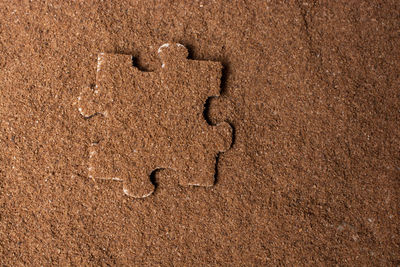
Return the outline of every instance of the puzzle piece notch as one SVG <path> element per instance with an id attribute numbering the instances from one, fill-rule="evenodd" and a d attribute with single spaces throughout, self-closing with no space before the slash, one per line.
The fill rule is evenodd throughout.
<path id="1" fill-rule="evenodd" d="M 132 75 L 146 79 L 156 79 L 156 72 L 144 72 L 132 65 L 132 56 L 124 54 L 117 54 L 99 53 L 98 60 L 96 78 L 96 84 L 94 88 L 87 87 L 83 90 L 78 98 L 79 111 L 85 118 L 89 118 L 97 114 L 102 114 L 107 116 L 109 107 L 112 103 L 115 96 L 112 95 L 112 91 L 101 90 L 99 83 L 106 79 L 103 75 L 114 72 L 114 76 L 120 76 L 113 81 L 115 82 L 124 80 L 124 76 L 128 75 Z M 220 92 L 220 81 L 222 65 L 218 62 L 191 60 L 187 59 L 188 51 L 182 44 L 170 44 L 168 43 L 161 46 L 158 50 L 158 54 L 162 64 L 162 68 L 169 68 L 160 72 L 163 76 L 174 75 L 180 75 L 174 78 L 182 77 L 186 74 L 184 61 L 197 63 L 198 72 L 203 73 L 203 79 L 207 80 L 202 97 L 206 99 L 210 97 L 218 97 Z M 113 84 L 113 86 L 123 86 L 123 84 Z M 171 68 L 175 67 L 175 71 Z M 183 97 L 185 95 L 179 95 Z"/>
<path id="2" fill-rule="evenodd" d="M 208 125 L 203 116 L 204 104 L 209 96 L 219 96 L 222 64 L 215 62 L 187 60 L 187 48 L 179 44 L 165 44 L 158 49 L 163 67 L 157 72 L 143 72 L 132 66 L 131 56 L 125 55 L 100 54 L 98 64 L 95 89 L 84 89 L 79 100 L 80 113 L 86 117 L 99 113 L 104 115 L 109 129 L 104 140 L 90 148 L 89 165 L 89 177 L 101 179 L 123 180 L 123 192 L 131 197 L 141 198 L 150 195 L 155 189 L 150 180 L 151 173 L 156 169 L 173 169 L 179 177 L 179 185 L 212 186 L 214 183 L 215 167 L 217 154 L 230 148 L 232 140 L 232 129 L 226 122 L 215 126 Z M 188 101 L 188 106 L 179 109 L 174 109 L 181 100 Z M 135 115 L 127 118 L 123 115 L 127 112 Z M 172 120 L 168 117 L 172 114 L 179 119 Z M 167 129 L 150 130 L 162 126 Z M 136 130 L 141 128 L 142 132 Z"/>
<path id="3" fill-rule="evenodd" d="M 226 151 L 230 148 L 232 140 L 232 127 L 227 123 L 222 123 L 212 128 L 212 133 L 211 137 L 214 141 L 216 152 L 207 154 L 199 153 L 194 153 L 189 156 L 188 160 L 183 162 L 184 167 L 178 168 L 172 164 L 170 165 L 166 164 L 146 165 L 139 174 L 131 174 L 131 177 L 136 177 L 136 179 L 124 180 L 123 187 L 124 193 L 132 197 L 141 198 L 151 195 L 154 190 L 154 185 L 149 182 L 149 177 L 154 170 L 159 169 L 169 169 L 174 170 L 175 176 L 173 180 L 178 181 L 179 185 L 187 187 L 188 186 L 195 186 L 210 187 L 215 184 L 215 168 L 217 163 L 216 160 L 218 154 Z"/>

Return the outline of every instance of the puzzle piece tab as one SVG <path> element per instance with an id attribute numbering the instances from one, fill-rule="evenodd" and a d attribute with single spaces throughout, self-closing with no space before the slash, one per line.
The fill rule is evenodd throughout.
<path id="1" fill-rule="evenodd" d="M 83 116 L 90 117 L 96 114 L 102 114 L 105 121 L 101 141 L 92 145 L 89 150 L 89 176 L 96 179 L 110 179 L 123 181 L 123 190 L 125 194 L 137 198 L 149 196 L 155 189 L 150 180 L 150 175 L 154 170 L 166 168 L 174 170 L 179 178 L 179 185 L 212 186 L 214 182 L 216 159 L 218 153 L 228 150 L 232 141 L 232 130 L 229 124 L 224 123 L 214 126 L 208 124 L 203 116 L 204 104 L 209 96 L 219 96 L 222 65 L 218 62 L 189 60 L 187 48 L 180 44 L 164 44 L 159 48 L 158 53 L 162 63 L 161 68 L 154 72 L 144 72 L 133 66 L 131 55 L 101 53 L 98 57 L 96 84 L 94 89 L 86 88 L 79 97 L 79 110 Z"/>

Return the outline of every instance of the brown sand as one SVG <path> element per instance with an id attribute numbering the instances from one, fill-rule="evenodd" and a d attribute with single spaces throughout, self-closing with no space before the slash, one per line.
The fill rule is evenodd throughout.
<path id="1" fill-rule="evenodd" d="M 158 2 L 136 1 L 115 4 L 87 1 L 42 3 L 26 1 L 0 1 L 0 247 L 1 265 L 152 265 L 284 265 L 400 265 L 399 199 L 400 153 L 399 45 L 400 5 L 398 1 L 376 1 L 290 2 L 253 1 L 249 2 L 195 1 Z M 160 63 L 155 48 L 166 42 L 179 42 L 188 47 L 191 59 L 223 62 L 222 98 L 208 101 L 208 119 L 212 123 L 228 119 L 235 131 L 233 147 L 219 158 L 217 184 L 210 188 L 179 187 L 164 175 L 156 176 L 157 190 L 150 197 L 137 200 L 124 195 L 119 182 L 88 179 L 84 159 L 89 145 L 93 121 L 83 119 L 74 104 L 82 89 L 95 83 L 97 54 L 101 52 L 131 54 L 135 56 L 137 65 L 144 70 L 156 70 Z"/>
<path id="2" fill-rule="evenodd" d="M 157 171 L 168 169 L 175 172 L 172 178 L 182 186 L 211 186 L 215 184 L 216 165 L 220 152 L 224 152 L 230 148 L 232 143 L 232 128 L 226 121 L 214 126 L 208 124 L 205 117 L 205 104 L 208 97 L 219 97 L 222 72 L 221 62 L 191 60 L 187 59 L 188 51 L 181 43 L 166 43 L 157 49 L 161 61 L 157 71 L 145 73 L 132 65 L 132 55 L 99 53 L 95 88 L 85 88 L 78 98 L 78 109 L 85 118 L 98 121 L 97 127 L 89 130 L 95 133 L 93 142 L 88 151 L 88 177 L 93 179 L 118 180 L 123 182 L 123 190 L 126 195 L 137 198 L 147 197 L 154 192 L 156 181 L 150 181 Z"/>

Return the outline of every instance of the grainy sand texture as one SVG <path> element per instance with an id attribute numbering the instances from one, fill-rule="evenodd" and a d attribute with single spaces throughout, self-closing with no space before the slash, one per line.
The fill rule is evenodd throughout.
<path id="1" fill-rule="evenodd" d="M 0 266 L 278 266 L 398 266 L 400 262 L 400 91 L 400 1 L 218 1 L 0 1 Z M 153 173 L 149 178 L 156 187 L 154 193 L 142 200 L 123 194 L 123 181 L 95 179 L 88 174 L 88 154 L 94 138 L 101 136 L 95 129 L 103 123 L 100 115 L 87 119 L 79 111 L 78 98 L 85 88 L 95 88 L 99 53 L 133 55 L 133 65 L 143 72 L 158 72 L 162 63 L 156 50 L 165 43 L 179 43 L 188 48 L 190 59 L 221 63 L 220 96 L 204 100 L 203 126 L 227 122 L 232 127 L 233 141 L 229 150 L 219 154 L 214 186 L 181 186 L 177 174 L 168 168 Z M 173 83 L 180 84 L 191 70 L 175 77 Z M 201 140 L 212 153 L 222 151 Z M 199 163 L 197 168 L 210 169 Z"/>

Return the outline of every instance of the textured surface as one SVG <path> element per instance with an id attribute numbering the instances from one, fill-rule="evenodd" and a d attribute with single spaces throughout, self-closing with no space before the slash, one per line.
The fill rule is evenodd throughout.
<path id="1" fill-rule="evenodd" d="M 90 119 L 101 114 L 104 121 L 92 130 L 99 139 L 94 140 L 88 151 L 88 177 L 96 179 L 122 180 L 124 193 L 135 198 L 148 197 L 155 189 L 149 177 L 158 169 L 172 169 L 178 178 L 180 186 L 214 186 L 218 153 L 228 150 L 232 141 L 232 130 L 228 123 L 221 123 L 217 126 L 208 125 L 204 117 L 204 105 L 209 97 L 219 95 L 222 65 L 218 62 L 187 60 L 188 52 L 184 45 L 165 43 L 157 50 L 161 60 L 159 70 L 155 72 L 144 72 L 133 66 L 131 55 L 99 54 L 95 89 L 86 88 L 78 98 L 78 109 L 83 116 Z"/>
<path id="2" fill-rule="evenodd" d="M 399 35 L 399 1 L 296 1 L 202 2 L 189 0 L 176 2 L 120 1 L 109 2 L 79 1 L 0 1 L 0 252 L 2 265 L 53 265 L 113 265 L 156 264 L 263 265 L 394 265 L 399 265 L 399 168 L 400 164 Z M 154 177 L 159 186 L 152 196 L 137 201 L 123 194 L 119 182 L 88 179 L 84 162 L 94 121 L 82 119 L 74 103 L 84 87 L 96 82 L 97 55 L 101 52 L 133 55 L 142 70 L 154 71 L 160 65 L 156 49 L 165 42 L 179 42 L 189 47 L 190 59 L 220 61 L 224 66 L 221 98 L 209 101 L 208 118 L 214 123 L 227 118 L 236 131 L 233 147 L 219 158 L 217 182 L 212 188 L 188 188 L 176 186 L 164 175 Z"/>

